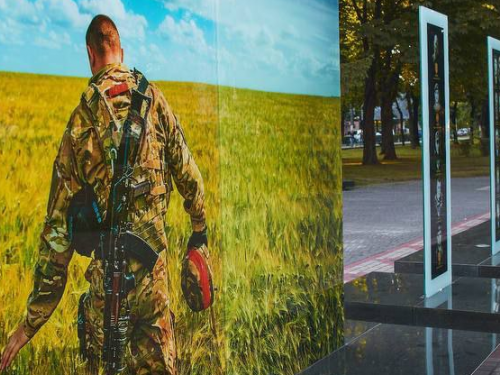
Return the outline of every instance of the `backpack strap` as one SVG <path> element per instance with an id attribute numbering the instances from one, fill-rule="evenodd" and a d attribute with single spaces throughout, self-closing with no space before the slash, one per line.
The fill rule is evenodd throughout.
<path id="1" fill-rule="evenodd" d="M 134 167 L 138 151 L 143 145 L 145 137 L 144 136 L 148 116 L 152 100 L 146 93 L 149 86 L 149 82 L 143 74 L 134 69 L 133 73 L 138 83 L 136 89 L 132 88 L 131 102 L 128 114 L 124 122 L 120 143 L 117 147 L 112 147 L 108 156 L 111 161 L 111 186 L 115 185 L 119 179 L 123 177 L 124 167 L 123 160 L 129 160 L 128 165 Z M 98 120 L 93 110 L 96 102 L 101 101 L 109 115 L 111 120 L 115 124 L 119 124 L 117 117 L 106 97 L 105 93 L 100 90 L 97 85 L 91 84 L 83 93 L 81 99 L 84 109 L 90 114 L 93 129 L 103 156 L 106 157 L 106 151 L 97 126 Z M 126 137 L 128 137 L 129 142 L 132 146 L 131 150 L 124 148 Z M 132 124 L 136 124 L 139 131 L 132 135 Z M 145 102 L 147 106 L 143 116 L 142 109 Z M 108 213 L 111 207 L 109 205 L 111 201 L 108 196 Z M 114 95 L 118 91 L 123 89 L 115 90 Z M 127 153 L 127 159 L 125 159 L 125 153 Z"/>
<path id="2" fill-rule="evenodd" d="M 144 95 L 149 85 L 149 83 L 145 76 L 136 70 L 134 70 L 134 74 L 141 77 L 140 78 L 137 88 L 132 90 L 131 104 L 123 129 L 120 146 L 117 151 L 118 170 L 123 170 L 124 166 L 123 161 L 130 157 L 129 165 L 134 166 L 135 164 L 138 151 L 143 142 L 146 124 L 149 111 L 151 104 L 151 97 Z M 140 130 L 137 138 L 137 142 L 134 142 L 131 150 L 126 149 L 125 145 L 127 140 L 125 137 L 133 138 L 131 126 L 133 122 L 138 125 Z M 146 102 L 147 106 L 144 116 L 141 115 L 143 102 Z M 132 143 L 130 138 L 128 144 Z"/>
<path id="3" fill-rule="evenodd" d="M 111 184 L 110 195 L 108 199 L 108 206 L 106 222 L 109 224 L 110 217 L 109 213 L 116 211 L 117 207 L 113 206 L 122 202 L 116 202 L 113 196 L 114 190 L 121 180 L 129 178 L 135 165 L 139 146 L 143 143 L 147 117 L 151 103 L 151 98 L 145 95 L 149 83 L 142 73 L 137 89 L 133 89 L 130 108 L 126 119 L 123 126 L 123 130 L 119 147 L 114 154 L 116 158 L 112 160 L 112 165 L 113 175 Z M 132 132 L 132 122 L 139 126 L 139 132 L 136 137 Z M 144 102 L 148 103 L 144 117 L 141 116 L 141 110 Z M 130 185 L 129 183 L 127 195 L 130 195 Z"/>
<path id="4" fill-rule="evenodd" d="M 138 150 L 142 147 L 143 140 L 142 133 L 144 133 L 146 122 L 151 105 L 151 98 L 145 94 L 149 86 L 149 82 L 143 74 L 134 68 L 133 74 L 138 82 L 137 88 L 131 90 L 132 94 L 131 103 L 128 115 L 124 123 L 131 121 L 139 126 L 140 130 L 138 139 L 139 146 L 134 149 L 133 161 L 135 162 Z M 104 93 L 93 82 L 84 92 L 81 99 L 83 106 L 91 116 L 92 120 L 92 125 L 100 148 L 103 155 L 107 155 L 97 126 L 98 120 L 92 110 L 92 108 L 96 101 L 101 100 L 113 123 L 116 125 L 120 123 L 107 99 L 121 94 L 130 89 L 128 84 L 124 83 L 113 86 Z M 116 163 L 114 162 L 118 159 L 118 154 L 119 144 L 117 148 L 112 148 L 108 156 L 111 161 L 111 174 L 114 175 Z M 144 116 L 141 116 L 143 102 L 148 102 Z M 121 136 L 123 140 L 124 131 Z"/>

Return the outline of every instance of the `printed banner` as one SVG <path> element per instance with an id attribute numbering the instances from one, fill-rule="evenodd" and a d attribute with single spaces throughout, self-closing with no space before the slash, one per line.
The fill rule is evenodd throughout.
<path id="1" fill-rule="evenodd" d="M 8 334 L 22 322 L 27 334 L 36 336 L 13 361 L 15 374 L 50 375 L 64 369 L 68 373 L 98 373 L 105 327 L 123 323 L 120 339 L 112 342 L 107 353 L 122 355 L 128 373 L 158 373 L 186 375 L 259 374 L 296 374 L 343 344 L 342 164 L 341 149 L 339 19 L 337 1 L 240 0 L 226 1 L 66 1 L 64 9 L 30 0 L 0 8 L 0 22 L 15 41 L 0 38 L 0 175 L 6 177 L 0 188 L 0 285 L 13 285 L 0 291 L 0 349 L 8 343 Z M 84 252 L 74 241 L 81 216 L 93 215 L 106 224 L 111 176 L 126 170 L 117 205 L 120 226 L 102 227 L 93 222 Z M 140 254 L 124 253 L 125 263 L 109 261 L 109 254 L 123 250 L 130 242 L 101 241 L 126 233 L 149 252 L 145 263 Z M 128 169 L 116 164 L 121 138 L 128 121 L 136 163 Z M 143 96 L 136 93 L 142 75 L 150 82 Z M 143 99 L 129 117 L 133 93 Z M 75 197 L 81 197 L 82 211 L 68 214 L 76 206 Z M 106 294 L 115 304 L 103 314 Z M 110 16 L 93 23 L 97 14 Z M 116 267 L 113 274 L 103 263 Z M 126 288 L 117 284 L 126 279 Z"/>
<path id="2" fill-rule="evenodd" d="M 447 17 L 424 7 L 420 7 L 421 82 L 422 100 L 423 140 L 423 159 L 424 233 L 425 293 L 429 297 L 451 284 L 451 221 L 450 176 L 449 115 L 448 51 L 448 30 Z"/>

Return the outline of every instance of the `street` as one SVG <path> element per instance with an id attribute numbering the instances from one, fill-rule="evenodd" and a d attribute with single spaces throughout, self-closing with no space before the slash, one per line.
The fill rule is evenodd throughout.
<path id="1" fill-rule="evenodd" d="M 344 263 L 347 265 L 365 258 L 396 247 L 423 236 L 423 229 L 422 218 L 423 214 L 422 181 L 412 181 L 399 183 L 375 185 L 344 192 Z M 473 178 L 452 178 L 451 182 L 452 212 L 452 225 L 489 211 L 489 177 L 475 177 Z"/>

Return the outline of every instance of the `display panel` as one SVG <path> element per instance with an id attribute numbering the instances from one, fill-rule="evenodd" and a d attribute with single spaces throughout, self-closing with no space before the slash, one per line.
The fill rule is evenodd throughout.
<path id="1" fill-rule="evenodd" d="M 488 36 L 489 97 L 490 115 L 490 194 L 491 220 L 491 229 L 492 251 L 493 256 L 500 251 L 500 160 L 499 154 L 500 146 L 500 55 L 500 41 Z"/>
<path id="2" fill-rule="evenodd" d="M 451 231 L 450 166 L 449 101 L 448 50 L 448 34 L 447 17 L 424 7 L 420 7 L 420 42 L 423 140 L 423 159 L 424 232 L 425 294 L 429 297 L 451 284 Z"/>
<path id="3" fill-rule="evenodd" d="M 494 80 L 494 87 L 493 91 L 494 105 L 493 109 L 494 111 L 494 140 L 495 144 L 494 153 L 495 177 L 495 218 L 495 230 L 496 238 L 500 238 L 500 168 L 499 147 L 500 113 L 500 70 L 499 66 L 500 62 L 500 51 L 494 49 L 493 54 L 493 62 L 494 70 L 493 74 Z"/>
<path id="4" fill-rule="evenodd" d="M 167 246 L 155 240 L 153 248 L 162 254 L 162 268 L 150 274 L 130 266 L 138 284 L 130 293 L 132 337 L 128 339 L 126 359 L 130 372 L 163 367 L 162 360 L 149 359 L 148 350 L 161 355 L 169 371 L 181 374 L 295 374 L 339 347 L 343 341 L 342 185 L 340 146 L 340 94 L 337 2 L 239 1 L 228 2 L 132 1 L 66 1 L 72 13 L 45 3 L 24 2 L 22 7 L 11 1 L 9 11 L 0 2 L 0 19 L 18 39 L 7 39 L 0 29 L 0 102 L 6 103 L 0 112 L 0 173 L 8 177 L 0 189 L 0 228 L 4 229 L 0 238 L 0 282 L 13 288 L 0 288 L 0 348 L 4 348 L 10 334 L 24 318 L 28 296 L 38 289 L 37 283 L 56 283 L 61 278 L 40 278 L 41 272 L 51 272 L 57 251 L 40 251 L 42 228 L 66 215 L 56 201 L 49 204 L 59 209 L 47 212 L 53 166 L 67 124 L 75 125 L 75 110 L 91 85 L 85 33 L 92 18 L 101 12 L 113 18 L 119 31 L 127 68 L 137 67 L 162 94 L 176 118 L 171 117 L 177 141 L 190 149 L 176 154 L 182 159 L 195 161 L 203 180 L 208 249 L 215 296 L 213 305 L 205 311 L 192 312 L 182 291 L 184 260 L 194 231 L 190 191 L 197 178 L 165 178 L 165 191 L 170 192 L 164 222 L 156 216 L 144 229 L 165 233 Z M 80 296 L 103 287 L 100 260 L 73 253 L 67 269 L 66 292 L 50 318 L 12 364 L 18 374 L 88 373 L 88 362 L 81 358 L 77 324 Z M 75 174 L 99 168 L 89 167 L 99 148 L 98 142 L 79 142 L 93 133 L 80 125 L 91 117 L 86 111 L 71 134 L 85 163 L 75 162 Z M 98 303 L 91 299 L 94 309 L 84 335 L 97 338 L 103 332 Z M 168 148 L 157 150 L 163 139 L 159 136 L 142 149 L 144 159 L 172 151 Z M 169 305 L 161 315 L 158 307 L 135 303 L 151 293 Z M 142 315 L 152 310 L 163 318 L 145 328 L 139 325 Z M 161 178 L 161 164 L 146 160 L 154 184 Z M 161 186 L 143 200 L 155 206 L 165 194 Z M 56 246 L 67 241 L 67 226 L 49 232 L 57 239 Z M 167 291 L 149 288 L 148 276 L 166 281 Z M 121 87 L 105 92 L 109 102 L 124 92 Z M 148 336 L 162 341 L 162 350 L 143 342 Z M 95 122 L 96 126 L 109 125 L 105 118 Z M 104 147 L 108 147 L 114 138 L 104 137 Z M 143 216 L 150 206 L 141 206 L 139 211 Z M 185 167 L 175 171 L 189 175 Z M 70 255 L 61 245 L 60 254 Z M 170 354 L 174 344 L 176 356 Z"/>
<path id="5" fill-rule="evenodd" d="M 495 160 L 494 158 L 495 172 L 495 199 L 496 203 L 495 218 L 496 227 L 495 230 L 496 238 L 500 238 L 500 173 L 500 160 L 498 152 L 499 148 L 499 143 L 500 115 L 500 72 L 499 68 L 500 60 L 500 51 L 495 50 L 493 54 L 494 74 L 493 72 L 494 82 L 494 91 L 493 95 L 494 99 L 494 134 L 495 148 L 494 152 Z"/>
<path id="6" fill-rule="evenodd" d="M 427 28 L 428 58 L 428 87 L 433 90 L 429 98 L 430 147 L 431 197 L 431 228 L 432 246 L 431 250 L 432 274 L 433 279 L 447 271 L 447 209 L 446 205 L 447 195 L 446 189 L 447 155 L 445 123 L 445 104 L 446 100 L 444 87 L 445 83 L 444 76 L 444 32 L 443 28 L 428 23 Z"/>

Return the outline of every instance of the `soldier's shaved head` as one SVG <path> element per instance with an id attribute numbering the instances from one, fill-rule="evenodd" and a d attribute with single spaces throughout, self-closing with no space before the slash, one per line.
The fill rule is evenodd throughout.
<path id="1" fill-rule="evenodd" d="M 120 39 L 118 30 L 114 22 L 106 15 L 97 15 L 92 20 L 87 30 L 86 37 L 86 42 L 95 52 L 101 56 L 103 56 L 110 52 L 112 53 L 116 53 L 120 51 L 121 47 Z"/>
<path id="2" fill-rule="evenodd" d="M 93 75 L 103 67 L 109 64 L 123 62 L 123 51 L 121 47 L 119 32 L 114 22 L 107 15 L 97 15 L 92 20 L 86 32 L 86 42 L 90 65 Z"/>

